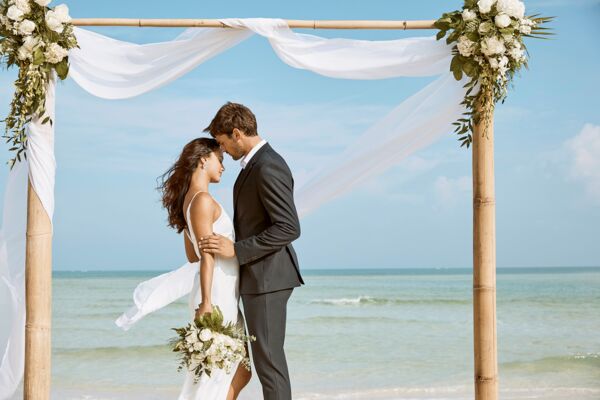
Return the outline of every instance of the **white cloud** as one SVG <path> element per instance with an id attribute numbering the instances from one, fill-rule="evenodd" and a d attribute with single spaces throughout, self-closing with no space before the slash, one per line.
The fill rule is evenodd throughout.
<path id="1" fill-rule="evenodd" d="M 569 151 L 571 167 L 570 172 L 572 178 L 583 183 L 587 194 L 595 201 L 600 202 L 600 125 L 586 124 L 580 132 L 576 136 L 565 143 L 566 148 Z"/>
<path id="2" fill-rule="evenodd" d="M 456 178 L 450 178 L 446 176 L 439 176 L 434 183 L 434 192 L 436 196 L 437 203 L 435 209 L 445 209 L 450 208 L 468 199 L 468 195 L 472 192 L 472 178 L 469 176 L 463 176 Z"/>

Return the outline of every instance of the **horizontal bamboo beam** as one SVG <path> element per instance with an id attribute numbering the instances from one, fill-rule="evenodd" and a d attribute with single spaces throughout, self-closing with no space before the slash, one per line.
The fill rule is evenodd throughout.
<path id="1" fill-rule="evenodd" d="M 420 20 L 404 21 L 392 20 L 388 21 L 380 20 L 285 20 L 290 28 L 325 29 L 342 29 L 403 30 L 426 29 L 434 29 L 434 25 L 435 20 Z M 112 18 L 81 18 L 71 20 L 74 26 L 119 26 L 142 27 L 193 27 L 216 28 L 231 28 L 216 19 L 134 19 Z"/>

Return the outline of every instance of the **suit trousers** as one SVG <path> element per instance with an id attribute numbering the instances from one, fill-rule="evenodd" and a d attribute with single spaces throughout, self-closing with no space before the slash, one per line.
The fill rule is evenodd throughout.
<path id="1" fill-rule="evenodd" d="M 261 294 L 241 294 L 244 310 L 249 335 L 255 336 L 256 340 L 251 343 L 254 366 L 262 386 L 264 400 L 291 400 L 291 385 L 284 350 L 287 304 L 293 289 L 285 289 L 279 291 Z"/>

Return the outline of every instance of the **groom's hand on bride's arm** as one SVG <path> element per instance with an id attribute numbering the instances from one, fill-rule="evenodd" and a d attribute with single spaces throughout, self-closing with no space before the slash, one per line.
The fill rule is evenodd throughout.
<path id="1" fill-rule="evenodd" d="M 200 238 L 199 247 L 203 253 L 204 252 L 215 255 L 219 255 L 226 258 L 230 258 L 235 257 L 235 252 L 234 245 L 232 241 L 226 237 L 221 235 L 213 234 L 213 235 Z"/>

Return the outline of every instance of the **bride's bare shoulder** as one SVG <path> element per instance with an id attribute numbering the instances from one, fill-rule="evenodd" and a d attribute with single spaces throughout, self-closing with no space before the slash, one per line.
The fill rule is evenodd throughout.
<path id="1" fill-rule="evenodd" d="M 208 192 L 198 192 L 191 197 L 188 203 L 188 207 L 190 208 L 190 213 L 194 215 L 213 215 L 215 211 L 218 207 L 218 203 L 214 199 Z"/>

